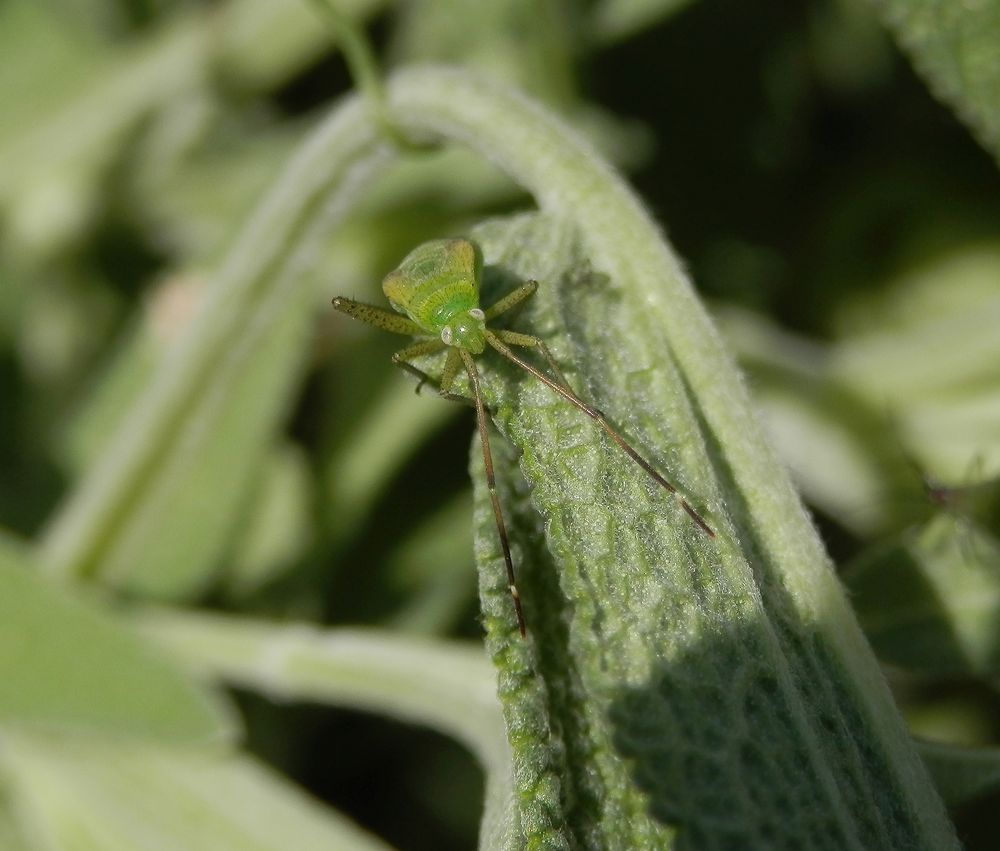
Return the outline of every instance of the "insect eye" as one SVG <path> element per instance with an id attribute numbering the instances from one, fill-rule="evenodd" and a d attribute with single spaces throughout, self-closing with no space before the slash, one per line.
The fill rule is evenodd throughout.
<path id="1" fill-rule="evenodd" d="M 473 318 L 477 320 L 485 320 L 485 314 L 483 310 L 479 308 L 474 308 L 469 311 L 469 315 Z"/>
<path id="2" fill-rule="evenodd" d="M 450 346 L 453 341 L 453 336 L 451 326 L 447 326 L 442 329 L 440 334 L 442 342 Z"/>

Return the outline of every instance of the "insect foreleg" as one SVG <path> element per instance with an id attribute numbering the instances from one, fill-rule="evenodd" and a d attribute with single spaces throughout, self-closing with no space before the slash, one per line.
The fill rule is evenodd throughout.
<path id="1" fill-rule="evenodd" d="M 333 307 L 339 311 L 379 329 L 398 334 L 414 336 L 419 336 L 426 333 L 421 327 L 407 317 L 393 311 L 342 297 L 337 297 L 332 300 Z"/>

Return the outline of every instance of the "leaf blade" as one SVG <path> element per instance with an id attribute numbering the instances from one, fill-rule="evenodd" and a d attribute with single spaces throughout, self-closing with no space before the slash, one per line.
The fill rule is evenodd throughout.
<path id="1" fill-rule="evenodd" d="M 686 561 L 655 569 L 693 602 L 707 601 L 698 626 L 710 644 L 720 636 L 724 644 L 699 658 L 696 641 L 687 643 L 693 666 L 718 663 L 711 674 L 727 695 L 736 674 L 752 674 L 742 705 L 726 730 L 748 729 L 758 706 L 780 731 L 782 716 L 792 722 L 779 763 L 807 770 L 811 800 L 798 800 L 800 787 L 787 781 L 796 774 L 770 768 L 763 778 L 784 781 L 784 791 L 758 776 L 763 757 L 749 749 L 727 788 L 737 797 L 750 787 L 771 797 L 771 811 L 786 822 L 789 801 L 795 801 L 796 829 L 808 837 L 824 833 L 816 818 L 836 828 L 838 847 L 955 847 L 956 838 L 939 799 L 913 747 L 884 680 L 791 483 L 765 441 L 744 384 L 669 245 L 623 181 L 575 134 L 534 102 L 462 72 L 415 68 L 397 76 L 388 87 L 393 119 L 404 132 L 461 139 L 498 164 L 535 196 L 542 210 L 574 225 L 588 263 L 611 282 L 607 315 L 625 321 L 630 346 L 639 338 L 657 362 L 676 367 L 673 379 L 653 377 L 657 396 L 686 400 L 675 417 L 673 409 L 650 411 L 683 435 L 670 467 L 694 492 L 711 501 L 713 493 L 725 494 L 725 511 L 709 511 L 720 532 L 715 554 L 686 573 Z M 589 779 L 609 765 L 619 778 L 628 774 L 606 756 L 616 741 L 608 734 L 609 676 L 594 659 L 605 659 L 623 687 L 639 682 L 661 711 L 652 733 L 675 745 L 679 728 L 669 729 L 670 703 L 662 692 L 671 682 L 670 658 L 650 643 L 639 666 L 625 664 L 613 645 L 594 644 L 592 618 L 573 618 L 578 599 L 571 599 L 568 635 L 590 652 L 562 657 L 564 670 L 574 661 L 585 674 L 578 681 L 598 697 L 581 716 L 602 721 L 600 748 L 581 736 L 580 753 L 597 755 Z M 743 824 L 703 822 L 685 784 L 669 771 L 661 779 L 687 807 L 679 815 L 650 807 L 644 812 L 654 847 L 670 845 L 673 821 L 684 824 L 696 843 L 717 826 L 716 841 L 732 841 L 732 830 L 746 842 L 763 843 L 773 826 L 761 825 L 754 804 L 743 806 Z M 502 629 L 489 633 L 489 647 L 501 670 L 530 683 L 531 653 Z M 569 506 L 558 506 L 558 486 L 567 480 L 565 465 L 521 465 L 537 490 L 551 480 L 557 520 L 543 512 L 548 535 Z M 556 791 L 542 804 L 540 829 L 559 831 L 567 823 L 562 809 L 579 798 Z M 560 541 L 550 538 L 563 583 L 574 562 L 573 539 L 589 531 L 582 522 Z M 612 821 L 583 837 L 595 847 L 610 842 L 635 809 L 611 808 Z M 584 339 L 596 363 L 618 359 L 617 341 L 599 333 Z M 634 591 L 605 564 L 597 565 L 599 588 L 628 599 Z M 547 693 L 581 696 L 554 680 L 528 692 L 544 706 Z M 542 748 L 554 727 L 551 712 L 529 726 Z M 630 521 L 627 502 L 609 501 L 607 515 L 625 527 Z M 688 683 L 690 718 L 704 720 L 694 678 Z M 522 795 L 531 795 L 533 775 L 514 763 Z M 558 459 L 558 427 L 542 443 L 550 461 Z M 515 701 L 504 706 L 510 732 L 520 734 Z M 684 634 L 668 632 L 675 653 L 684 649 Z M 667 530 L 658 549 L 678 548 Z M 593 609 L 595 595 L 585 589 L 582 599 Z M 618 631 L 627 645 L 635 634 Z M 702 570 L 711 561 L 721 570 Z M 608 391 L 622 392 L 619 380 Z"/>
<path id="2" fill-rule="evenodd" d="M 501 441 L 492 443 L 503 503 L 514 511 L 507 524 L 529 575 L 518 577 L 536 646 L 526 650 L 514 635 L 488 493 L 482 483 L 478 445 L 472 447 L 477 495 L 477 557 L 492 578 L 484 580 L 484 606 L 520 783 L 524 841 L 543 847 L 587 846 L 599 835 L 601 847 L 667 848 L 676 832 L 700 848 L 737 836 L 751 848 L 782 841 L 809 847 L 896 847 L 920 842 L 898 814 L 887 763 L 872 757 L 868 740 L 873 735 L 837 673 L 839 661 L 757 555 L 753 586 L 747 584 L 746 553 L 733 548 L 729 519 L 712 499 L 711 521 L 718 524 L 724 540 L 711 541 L 581 414 L 494 362 L 482 367 L 497 423 L 518 448 L 531 495 L 511 482 L 512 455 Z M 610 316 L 605 292 L 594 285 L 594 307 L 587 307 L 588 263 L 558 220 L 526 217 L 476 230 L 488 264 L 497 264 L 506 278 L 548 280 L 521 325 L 544 330 L 557 355 L 569 351 L 570 381 L 589 385 L 586 394 L 637 442 L 645 454 L 684 465 L 699 441 L 694 425 L 698 399 L 657 396 L 631 373 L 623 385 L 614 371 L 625 361 L 642 364 L 643 358 L 624 353 L 635 341 L 622 341 L 630 320 Z M 729 507 L 744 494 L 723 479 Z M 759 748 L 746 738 L 751 731 L 770 745 Z M 657 410 L 670 429 L 656 428 Z M 572 344 L 585 338 L 593 351 Z M 706 723 L 705 711 L 721 717 Z"/>
<path id="3" fill-rule="evenodd" d="M 935 94 L 949 105 L 970 128 L 996 160 L 1000 161 L 1000 52 L 1000 7 L 995 3 L 939 3 L 932 0 L 877 0 L 887 23 Z"/>
<path id="4" fill-rule="evenodd" d="M 113 746 L 47 737 L 23 736 L 7 737 L 0 752 L 0 763 L 10 770 L 15 801 L 22 821 L 33 826 L 34 835 L 47 836 L 51 847 L 67 851 L 123 851 L 153 847 L 167 851 L 275 851 L 292 847 L 306 851 L 389 851 L 388 846 L 341 815 L 311 799 L 278 774 L 246 755 L 118 745 Z"/>
<path id="5" fill-rule="evenodd" d="M 24 564 L 17 564 L 0 552 L 0 722 L 7 726 L 53 728 L 86 731 L 112 737 L 127 736 L 161 741 L 194 744 L 216 743 L 233 738 L 233 719 L 221 698 L 195 685 L 123 627 L 92 606 L 47 583 Z"/>

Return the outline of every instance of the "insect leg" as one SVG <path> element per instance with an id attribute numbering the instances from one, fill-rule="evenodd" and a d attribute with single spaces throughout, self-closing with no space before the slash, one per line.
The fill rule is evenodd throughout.
<path id="1" fill-rule="evenodd" d="M 519 305 L 534 294 L 537 291 L 538 285 L 537 281 L 531 280 L 520 286 L 499 300 L 485 311 L 485 318 L 487 322 Z"/>
<path id="2" fill-rule="evenodd" d="M 465 404 L 475 408 L 475 401 L 465 396 L 451 392 L 451 388 L 458 371 L 462 365 L 462 360 L 458 348 L 450 348 L 442 374 L 439 389 L 439 393 L 444 399 Z"/>
<path id="3" fill-rule="evenodd" d="M 420 379 L 414 391 L 418 394 L 425 383 L 434 384 L 433 379 L 425 372 L 409 362 L 413 358 L 434 354 L 442 350 L 446 345 L 437 338 L 421 340 L 396 352 L 391 356 L 394 364 Z"/>
<path id="4" fill-rule="evenodd" d="M 715 533 L 703 518 L 680 493 L 676 487 L 653 467 L 651 463 L 638 453 L 632 446 L 609 422 L 603 412 L 585 402 L 564 382 L 558 381 L 547 375 L 514 353 L 495 332 L 487 329 L 486 334 L 487 342 L 503 356 L 535 377 L 599 424 L 621 449 L 659 484 L 677 499 L 682 508 L 702 531 L 710 537 L 715 538 Z M 543 341 L 536 339 L 533 347 L 544 346 Z"/>
<path id="5" fill-rule="evenodd" d="M 370 325 L 389 332 L 406 335 L 419 336 L 428 333 L 409 318 L 393 311 L 343 297 L 337 297 L 332 300 L 333 307 L 339 311 Z"/>
<path id="6" fill-rule="evenodd" d="M 568 387 L 570 386 L 547 346 L 539 337 L 502 329 L 492 331 L 500 340 L 510 346 L 536 348 L 546 361 L 549 367 L 560 383 Z"/>
<path id="7" fill-rule="evenodd" d="M 459 394 L 448 392 L 444 389 L 443 374 L 440 386 L 429 374 L 407 361 L 411 358 L 434 354 L 445 348 L 445 344 L 438 339 L 429 339 L 420 341 L 393 354 L 392 359 L 394 364 L 419 379 L 415 392 L 419 393 L 424 383 L 438 388 L 441 397 L 449 401 L 455 401 L 474 407 L 474 402 L 470 399 Z M 452 368 L 452 379 L 448 381 L 449 387 L 454 374 L 461 365 L 461 359 L 456 357 L 455 364 Z M 452 353 L 456 350 L 452 349 L 444 368 L 447 375 Z"/>
<path id="8" fill-rule="evenodd" d="M 514 606 L 519 630 L 523 639 L 526 635 L 526 626 L 516 582 L 506 529 L 497 492 L 488 432 L 485 407 L 482 397 L 479 375 L 471 354 L 463 349 L 455 349 L 463 361 L 467 371 L 474 396 L 478 428 L 481 441 L 487 485 L 492 505 L 496 525 L 505 562 L 508 586 Z"/>
<path id="9" fill-rule="evenodd" d="M 440 394 L 446 397 L 455 396 L 451 392 L 451 388 L 457 375 L 459 369 L 462 365 L 462 361 L 457 348 L 450 348 L 445 363 L 440 382 Z"/>

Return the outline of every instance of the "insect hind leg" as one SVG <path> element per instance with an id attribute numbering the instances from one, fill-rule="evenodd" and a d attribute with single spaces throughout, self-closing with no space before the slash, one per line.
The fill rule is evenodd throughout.
<path id="1" fill-rule="evenodd" d="M 544 343 L 538 338 L 509 331 L 487 331 L 486 338 L 488 343 L 503 356 L 536 378 L 596 422 L 621 449 L 652 478 L 677 500 L 683 510 L 701 531 L 711 538 L 715 538 L 715 532 L 697 510 L 693 507 L 672 482 L 665 477 L 644 457 L 630 443 L 611 423 L 601 410 L 587 403 L 577 395 L 562 376 Z M 514 353 L 509 345 L 537 348 L 549 363 L 559 380 L 549 376 Z"/>
<path id="2" fill-rule="evenodd" d="M 497 531 L 505 564 L 508 589 L 513 605 L 519 632 L 522 638 L 526 638 L 526 624 L 519 592 L 516 583 L 515 573 L 504 519 L 496 485 L 486 415 L 479 375 L 471 355 L 466 350 L 456 350 L 461 361 L 465 365 L 474 399 L 477 417 L 477 425 L 480 437 L 486 480 Z"/>
<path id="3" fill-rule="evenodd" d="M 507 330 L 500 329 L 493 332 L 502 342 L 510 346 L 536 349 L 542 356 L 549 368 L 561 384 L 571 387 L 554 358 L 549 348 L 543 340 L 535 336 Z"/>

